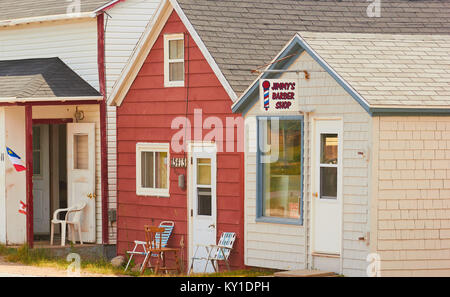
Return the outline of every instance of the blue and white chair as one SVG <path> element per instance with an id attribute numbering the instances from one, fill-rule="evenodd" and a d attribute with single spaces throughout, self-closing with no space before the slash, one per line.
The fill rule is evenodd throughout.
<path id="1" fill-rule="evenodd" d="M 127 251 L 127 253 L 131 255 L 127 264 L 125 271 L 127 270 L 131 262 L 134 255 L 141 255 L 145 257 L 143 262 L 142 263 L 140 270 L 142 273 L 144 263 L 146 263 L 148 257 L 152 256 L 154 257 L 159 255 L 155 254 L 150 255 L 146 247 L 147 243 L 144 241 L 140 241 L 136 240 L 134 241 L 135 245 L 133 251 Z M 167 243 L 171 235 L 174 228 L 174 222 L 170 221 L 164 221 L 160 223 L 159 227 L 164 229 L 166 230 L 162 233 L 161 246 L 163 248 L 167 246 Z M 158 243 L 159 241 L 159 234 L 158 232 L 155 239 Z M 142 251 L 137 250 L 140 247 L 142 247 Z"/>

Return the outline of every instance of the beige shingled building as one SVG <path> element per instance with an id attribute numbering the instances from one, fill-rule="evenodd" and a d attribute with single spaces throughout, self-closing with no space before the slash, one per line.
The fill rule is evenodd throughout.
<path id="1" fill-rule="evenodd" d="M 376 267 L 380 276 L 450 276 L 450 36 L 446 35 L 299 32 L 260 74 L 233 106 L 234 111 L 243 113 L 247 121 L 245 163 L 246 169 L 245 216 L 246 220 L 245 237 L 246 242 L 245 257 L 247 265 L 291 270 L 302 269 L 320 269 L 350 276 L 365 276 Z M 279 196 L 281 192 L 290 197 L 296 188 L 292 171 L 281 174 L 276 170 L 277 162 L 270 165 L 260 163 L 264 153 L 257 146 L 266 133 L 280 137 L 281 149 L 280 158 L 285 169 L 296 163 L 288 157 L 289 137 L 298 137 L 300 144 L 291 148 L 301 148 L 301 178 L 300 217 L 292 215 L 292 204 L 286 204 L 289 212 L 279 213 Z M 288 81 L 297 80 L 299 93 L 296 111 L 264 111 L 258 82 L 277 78 Z M 280 131 L 267 132 L 266 122 L 279 119 Z M 295 135 L 294 120 L 303 128 Z M 310 75 L 306 80 L 303 70 Z"/>

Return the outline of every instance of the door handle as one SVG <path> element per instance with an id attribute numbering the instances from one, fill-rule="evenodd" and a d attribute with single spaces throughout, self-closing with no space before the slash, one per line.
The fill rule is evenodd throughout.
<path id="1" fill-rule="evenodd" d="M 216 227 L 215 224 L 211 224 L 211 226 L 210 224 L 208 228 L 215 228 Z"/>
<path id="2" fill-rule="evenodd" d="M 92 193 L 88 193 L 90 194 L 87 194 L 87 197 L 90 199 L 95 199 L 97 197 L 96 194 Z"/>
<path id="3" fill-rule="evenodd" d="M 314 198 L 315 196 L 317 198 L 318 197 L 318 193 L 316 192 L 312 194 Z"/>

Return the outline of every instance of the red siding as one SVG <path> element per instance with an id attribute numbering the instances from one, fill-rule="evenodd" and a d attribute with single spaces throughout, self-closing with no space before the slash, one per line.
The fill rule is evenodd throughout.
<path id="1" fill-rule="evenodd" d="M 183 236 L 186 247 L 188 240 L 188 225 L 187 192 L 178 188 L 178 176 L 186 173 L 186 169 L 170 169 L 170 198 L 143 197 L 136 195 L 136 166 L 135 162 L 136 142 L 171 142 L 172 135 L 180 130 L 171 130 L 172 120 L 179 116 L 185 116 L 187 88 L 164 88 L 163 34 L 188 33 L 177 14 L 173 12 L 156 42 L 122 104 L 117 111 L 118 173 L 118 253 L 123 254 L 134 246 L 133 239 L 144 239 L 143 225 L 148 224 L 158 224 L 163 220 L 173 220 L 175 224 L 174 234 L 168 245 L 177 246 Z M 217 156 L 217 233 L 219 237 L 222 231 L 236 232 L 237 238 L 231 259 L 232 269 L 244 268 L 243 211 L 243 178 L 244 154 L 237 152 L 219 152 Z M 189 94 L 188 116 L 193 127 L 194 123 L 194 109 L 202 108 L 203 112 L 203 120 L 209 116 L 219 117 L 225 125 L 227 117 L 237 117 L 231 111 L 232 102 L 192 38 L 189 35 L 189 49 L 186 49 L 186 72 L 189 67 Z M 171 158 L 185 156 L 171 152 Z M 203 137 L 210 131 L 204 130 Z M 186 259 L 187 246 L 184 253 Z M 227 133 L 223 130 L 224 138 Z M 191 133 L 194 138 L 193 129 Z"/>

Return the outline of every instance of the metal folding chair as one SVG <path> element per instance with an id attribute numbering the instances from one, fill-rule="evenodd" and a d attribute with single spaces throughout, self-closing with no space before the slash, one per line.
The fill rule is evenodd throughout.
<path id="1" fill-rule="evenodd" d="M 196 251 L 195 251 L 194 255 L 191 260 L 191 265 L 189 269 L 189 274 L 192 270 L 194 265 L 194 260 L 206 260 L 204 272 L 207 270 L 208 263 L 211 263 L 216 273 L 219 271 L 218 265 L 218 261 L 224 261 L 226 264 L 229 271 L 230 269 L 229 262 L 228 260 L 232 250 L 237 235 L 233 232 L 222 232 L 221 236 L 217 245 L 197 245 Z M 200 247 L 204 247 L 206 249 L 207 257 L 196 257 L 197 253 Z"/>

